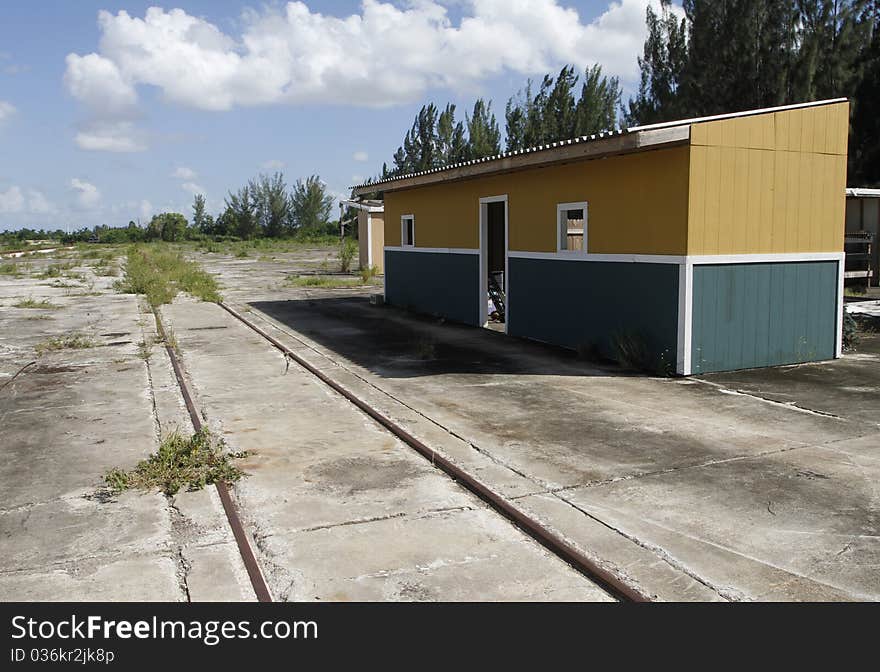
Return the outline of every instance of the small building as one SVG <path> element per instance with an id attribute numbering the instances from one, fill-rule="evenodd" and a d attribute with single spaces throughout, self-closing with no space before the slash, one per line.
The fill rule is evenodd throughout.
<path id="1" fill-rule="evenodd" d="M 359 254 L 359 263 L 361 269 L 376 267 L 378 275 L 384 274 L 384 249 L 385 243 L 384 208 L 382 201 L 360 200 L 345 200 L 340 204 L 357 210 Z"/>
<path id="2" fill-rule="evenodd" d="M 880 236 L 880 189 L 851 188 L 846 190 L 846 242 L 848 267 L 846 274 L 847 280 L 853 280 L 865 285 L 870 284 L 876 287 L 880 282 L 878 271 L 880 267 L 880 247 L 878 247 L 878 236 Z"/>
<path id="3" fill-rule="evenodd" d="M 639 127 L 560 142 L 355 187 L 354 195 L 384 194 L 385 214 L 385 301 L 390 304 L 480 327 L 502 325 L 507 334 L 614 357 L 624 351 L 649 357 L 657 367 L 683 375 L 824 360 L 839 356 L 841 343 L 845 196 L 849 105 L 842 99 Z"/>

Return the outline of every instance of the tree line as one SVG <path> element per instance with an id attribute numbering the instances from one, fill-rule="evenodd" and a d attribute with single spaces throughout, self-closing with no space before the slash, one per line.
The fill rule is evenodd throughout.
<path id="1" fill-rule="evenodd" d="M 530 79 L 523 88 L 508 100 L 504 111 L 505 125 L 504 147 L 509 151 L 569 138 L 597 133 L 615 126 L 621 99 L 621 89 L 617 78 L 605 76 L 598 65 L 585 69 L 582 86 L 578 87 L 581 76 L 573 66 L 566 65 L 556 77 L 546 74 L 536 88 Z M 501 154 L 502 134 L 491 102 L 479 97 L 463 120 L 456 120 L 456 105 L 448 102 L 442 110 L 434 103 L 423 106 L 393 157 L 391 165 L 383 164 L 382 179 L 446 166 Z"/>
<path id="2" fill-rule="evenodd" d="M 605 76 L 598 64 L 581 73 L 567 64 L 555 78 L 547 74 L 537 86 L 531 81 L 507 101 L 504 113 L 504 148 L 511 151 L 614 129 L 620 121 L 631 126 L 840 97 L 852 101 L 848 183 L 867 187 L 880 183 L 880 0 L 683 0 L 684 17 L 674 12 L 670 0 L 661 0 L 659 12 L 648 6 L 646 18 L 647 36 L 639 62 L 640 76 L 638 92 L 624 104 L 618 78 Z M 503 136 L 490 101 L 480 98 L 463 120 L 456 120 L 456 105 L 449 103 L 441 110 L 434 102 L 422 107 L 390 163 L 382 166 L 381 179 L 423 171 L 500 154 Z"/>
<path id="3" fill-rule="evenodd" d="M 155 214 L 145 226 L 131 220 L 127 227 L 110 227 L 103 225 L 80 229 L 72 232 L 25 229 L 0 233 L 0 242 L 9 245 L 29 240 L 50 239 L 67 243 L 84 242 L 117 243 L 214 239 L 243 240 L 266 237 L 274 238 L 289 237 L 316 238 L 338 234 L 338 221 L 332 221 L 333 198 L 327 193 L 326 186 L 317 175 L 301 179 L 288 186 L 281 172 L 270 175 L 261 175 L 248 181 L 243 187 L 228 193 L 222 211 L 215 216 L 208 213 L 206 199 L 203 194 L 195 194 L 190 221 L 182 213 L 168 212 Z"/>
<path id="4" fill-rule="evenodd" d="M 880 30 L 880 0 L 683 0 L 684 18 L 676 16 L 668 0 L 662 0 L 659 12 L 647 8 L 648 35 L 639 61 L 641 85 L 623 113 L 628 126 L 840 97 L 848 97 L 852 104 L 849 160 L 849 183 L 864 186 L 880 183 Z"/>

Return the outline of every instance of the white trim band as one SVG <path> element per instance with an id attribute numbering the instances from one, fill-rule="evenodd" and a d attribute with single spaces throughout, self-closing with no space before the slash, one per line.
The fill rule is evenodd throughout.
<path id="1" fill-rule="evenodd" d="M 604 254 L 557 252 L 541 252 L 509 251 L 509 257 L 514 258 L 586 262 L 613 262 L 646 263 L 681 264 L 685 262 L 686 257 L 682 256 L 668 255 L 615 254 Z"/>
<path id="2" fill-rule="evenodd" d="M 434 248 L 407 246 L 385 246 L 383 250 L 393 252 L 411 252 L 432 253 L 455 254 L 463 254 L 478 255 L 480 251 L 475 248 Z"/>

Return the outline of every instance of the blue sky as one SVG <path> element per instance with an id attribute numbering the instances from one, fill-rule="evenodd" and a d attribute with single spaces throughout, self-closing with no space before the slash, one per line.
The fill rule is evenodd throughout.
<path id="1" fill-rule="evenodd" d="M 289 181 L 317 172 L 335 195 L 343 195 L 350 184 L 377 173 L 399 144 L 419 107 L 426 101 L 458 103 L 460 112 L 479 95 L 492 98 L 500 114 L 508 96 L 533 77 L 571 61 L 582 67 L 598 62 L 632 88 L 636 61 L 644 36 L 644 12 L 649 0 L 383 0 L 246 4 L 235 0 L 190 0 L 164 5 L 135 1 L 5 0 L 0 7 L 0 228 L 118 225 L 170 209 L 190 214 L 193 191 L 206 193 L 211 211 L 220 211 L 225 193 L 258 173 L 282 169 Z"/>

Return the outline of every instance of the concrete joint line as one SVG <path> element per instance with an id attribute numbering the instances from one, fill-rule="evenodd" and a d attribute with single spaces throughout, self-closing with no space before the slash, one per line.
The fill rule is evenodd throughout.
<path id="1" fill-rule="evenodd" d="M 625 532 L 578 506 L 558 493 L 552 493 L 554 497 L 591 519 L 641 548 L 647 550 L 674 569 L 683 573 L 728 601 L 738 601 L 742 599 L 740 595 L 714 585 L 674 558 L 664 549 L 658 546 L 645 542 L 638 538 Z"/>
<path id="2" fill-rule="evenodd" d="M 713 387 L 723 394 L 748 397 L 767 404 L 786 409 L 810 415 L 829 418 L 844 422 L 848 422 L 847 418 L 840 416 L 831 413 L 803 407 L 797 405 L 793 402 L 783 402 L 742 390 L 735 389 L 731 389 L 721 384 L 698 378 L 694 378 L 691 380 Z"/>
<path id="3" fill-rule="evenodd" d="M 264 322 L 283 334 L 299 342 L 304 348 L 312 351 L 332 364 L 353 376 L 373 389 L 447 433 L 451 436 L 461 441 L 480 454 L 484 456 L 496 465 L 503 467 L 520 477 L 533 483 L 544 490 L 549 489 L 549 485 L 538 481 L 513 467 L 491 453 L 483 449 L 465 437 L 414 407 L 362 376 L 356 371 L 348 367 L 299 337 L 282 328 L 273 321 L 259 313 L 254 314 Z M 283 352 L 289 370 L 290 361 L 296 361 L 289 352 Z"/>
<path id="4" fill-rule="evenodd" d="M 395 422 L 381 413 L 332 379 L 325 373 L 291 350 L 227 305 L 221 302 L 219 306 L 268 341 L 281 352 L 286 352 L 303 368 L 345 398 L 379 424 L 431 462 L 435 466 L 486 503 L 524 533 L 617 599 L 636 602 L 650 601 L 646 595 L 625 581 L 623 577 L 606 569 L 556 533 L 514 505 L 511 500 L 501 495 L 449 459 L 417 439 Z"/>
<path id="5" fill-rule="evenodd" d="M 221 501 L 255 594 L 259 602 L 271 602 L 272 598 L 267 584 L 231 495 L 227 484 L 221 481 L 214 483 Z M 169 357 L 193 426 L 197 432 L 203 429 L 202 419 L 198 412 L 186 379 L 186 374 L 178 354 L 168 341 L 158 308 L 154 315 L 158 334 L 165 345 L 166 351 Z"/>

